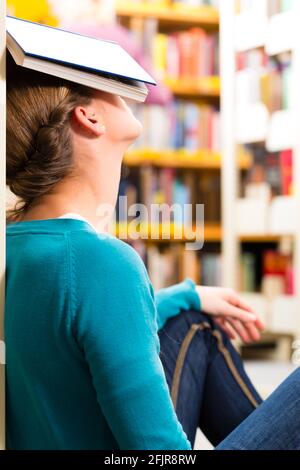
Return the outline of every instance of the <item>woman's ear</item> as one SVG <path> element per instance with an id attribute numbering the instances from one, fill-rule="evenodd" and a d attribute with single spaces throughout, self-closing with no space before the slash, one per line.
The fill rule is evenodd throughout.
<path id="1" fill-rule="evenodd" d="M 89 108 L 89 109 L 82 106 L 77 106 L 74 110 L 73 114 L 73 118 L 76 124 L 83 130 L 96 137 L 99 137 L 104 134 L 106 130 L 105 125 L 101 121 L 99 114 L 95 109 Z"/>

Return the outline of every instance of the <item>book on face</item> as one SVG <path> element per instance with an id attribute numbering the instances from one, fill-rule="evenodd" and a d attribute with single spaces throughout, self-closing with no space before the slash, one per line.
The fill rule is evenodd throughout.
<path id="1" fill-rule="evenodd" d="M 144 102 L 149 91 L 145 84 L 156 85 L 155 81 L 117 42 L 101 40 L 13 17 L 7 15 L 6 19 L 7 41 L 7 47 L 17 65 L 55 76 L 99 90 L 114 94 L 140 102 Z"/>

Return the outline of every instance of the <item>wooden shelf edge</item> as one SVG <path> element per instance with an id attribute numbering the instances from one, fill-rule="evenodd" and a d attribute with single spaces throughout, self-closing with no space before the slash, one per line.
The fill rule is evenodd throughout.
<path id="1" fill-rule="evenodd" d="M 221 90 L 221 86 L 220 77 L 216 76 L 209 76 L 211 77 L 187 78 L 174 78 L 168 77 L 164 78 L 164 82 L 170 89 L 174 95 L 190 97 L 209 98 L 220 98 Z"/>
<path id="2" fill-rule="evenodd" d="M 250 347 L 260 346 L 260 345 L 265 343 L 277 341 L 281 339 L 287 339 L 291 341 L 291 343 L 294 339 L 294 335 L 292 333 L 284 332 L 274 332 L 271 330 L 266 330 L 261 333 L 261 337 L 257 342 L 248 344 L 242 344 L 243 348 Z"/>
<path id="3" fill-rule="evenodd" d="M 116 10 L 117 17 L 134 17 L 146 19 L 149 18 L 155 18 L 159 21 L 166 23 L 173 24 L 171 25 L 181 24 L 206 27 L 218 29 L 219 25 L 219 14 L 218 10 L 210 6 L 188 7 L 183 7 L 179 5 L 169 6 L 157 6 L 149 4 L 136 4 L 130 1 L 126 2 L 124 1 L 117 1 Z"/>
<path id="4" fill-rule="evenodd" d="M 238 235 L 238 238 L 241 243 L 280 243 L 281 240 L 285 238 L 291 239 L 295 236 L 291 235 L 267 234 L 263 235 L 257 234 L 258 235 L 252 234 L 241 234 L 243 235 Z"/>
<path id="5" fill-rule="evenodd" d="M 141 224 L 141 228 L 138 234 L 140 234 L 139 239 L 147 243 L 185 243 L 189 242 L 194 243 L 196 239 L 195 235 L 188 234 L 185 227 L 187 237 L 175 237 L 176 229 L 180 232 L 182 228 L 180 225 L 174 226 L 174 224 L 168 225 L 164 225 L 160 224 L 159 226 L 145 224 Z M 222 229 L 220 225 L 206 224 L 204 228 L 204 243 L 221 242 L 222 236 Z M 114 232 L 116 236 L 124 240 L 125 239 L 131 240 L 133 238 L 129 232 L 129 225 L 126 223 L 120 223 L 116 225 Z M 151 231 L 152 229 L 157 236 L 155 238 L 151 238 Z M 169 238 L 166 238 L 166 234 L 170 234 Z M 135 231 L 133 235 L 137 235 Z"/>
<path id="6" fill-rule="evenodd" d="M 200 150 L 196 152 L 188 152 L 182 149 L 174 150 L 155 150 L 146 148 L 144 149 L 137 149 L 128 151 L 124 158 L 124 165 L 131 167 L 150 165 L 161 168 L 166 167 L 188 169 L 221 169 L 222 163 L 221 158 L 221 154 L 208 150 Z M 250 168 L 252 163 L 251 157 L 246 154 L 241 154 L 239 158 L 239 168 L 242 170 L 246 170 Z"/>

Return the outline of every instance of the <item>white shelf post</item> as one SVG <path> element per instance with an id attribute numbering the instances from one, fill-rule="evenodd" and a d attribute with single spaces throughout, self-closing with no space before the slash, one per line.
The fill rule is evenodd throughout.
<path id="1" fill-rule="evenodd" d="M 5 0 L 0 0 L 0 341 L 2 341 L 0 351 L 3 352 L 4 330 L 4 298 L 5 290 L 4 286 L 5 278 L 5 220 L 6 182 L 5 171 L 6 149 L 6 88 L 5 75 L 6 57 L 5 53 L 6 49 L 6 43 L 5 22 L 6 4 Z M 0 450 L 5 449 L 5 377 L 3 361 L 0 354 Z"/>
<path id="2" fill-rule="evenodd" d="M 231 287 L 236 289 L 238 287 L 237 268 L 239 253 L 235 222 L 236 222 L 235 211 L 238 189 L 238 175 L 235 140 L 235 124 L 236 120 L 235 111 L 235 0 L 220 0 L 220 50 L 221 72 L 221 105 L 222 177 L 222 216 L 223 238 L 222 248 L 223 266 L 223 271 L 222 282 L 224 286 Z"/>
<path id="3" fill-rule="evenodd" d="M 236 42 L 236 22 L 235 0 L 220 0 L 220 23 L 221 79 L 222 154 L 223 158 L 222 171 L 222 205 L 223 227 L 223 269 L 224 273 L 223 283 L 234 288 L 238 288 L 238 261 L 240 253 L 240 245 L 236 228 L 236 203 L 239 185 L 239 180 L 236 162 L 236 124 L 237 120 L 236 111 L 237 106 L 235 90 L 236 77 L 235 66 Z M 294 31 L 294 43 L 292 49 L 293 79 L 291 86 L 292 95 L 291 124 L 285 132 L 287 133 L 292 127 L 291 138 L 293 145 L 294 158 L 293 171 L 296 206 L 295 220 L 297 225 L 294 237 L 294 245 L 295 295 L 300 313 L 300 180 L 300 134 L 299 130 L 300 114 L 300 89 L 299 85 L 300 69 L 300 43 L 297 39 L 297 31 Z M 294 10 L 289 17 L 291 22 L 291 30 L 293 33 L 293 19 L 300 18 L 300 1 L 294 1 Z M 298 326 L 295 336 L 300 340 L 300 316 L 299 312 Z M 264 42 L 269 40 L 270 31 L 266 32 Z M 275 35 L 276 41 L 281 38 L 284 33 Z M 250 49 L 258 47 L 258 43 L 254 41 Z M 276 42 L 278 51 L 283 47 Z M 282 146 L 290 148 L 291 143 Z M 263 41 L 259 41 L 259 45 L 263 46 Z M 258 5 L 263 2 L 256 0 Z M 283 42 L 286 46 L 286 37 Z"/>
<path id="4" fill-rule="evenodd" d="M 300 131 L 299 127 L 300 119 L 300 90 L 299 86 L 300 68 L 300 44 L 297 40 L 294 45 L 293 56 L 293 67 L 292 100 L 293 106 L 292 111 L 293 115 L 294 147 L 294 160 L 293 164 L 294 174 L 293 173 L 294 181 L 295 195 L 297 203 L 297 213 L 295 217 L 297 221 L 297 228 L 295 236 L 295 255 L 294 259 L 295 267 L 295 286 L 298 305 L 298 315 L 299 315 L 297 336 L 300 340 L 300 215 L 299 217 L 300 211 Z M 295 13 L 294 11 L 295 18 L 299 18 L 300 10 L 300 2 L 296 1 L 294 3 Z"/>

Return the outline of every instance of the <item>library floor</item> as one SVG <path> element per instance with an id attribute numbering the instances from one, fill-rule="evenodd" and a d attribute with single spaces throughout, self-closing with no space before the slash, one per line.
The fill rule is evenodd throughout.
<path id="1" fill-rule="evenodd" d="M 245 366 L 248 373 L 253 382 L 263 398 L 267 398 L 274 390 L 281 383 L 294 371 L 296 367 L 290 363 L 280 362 L 248 361 L 250 362 L 245 362 Z M 203 434 L 199 431 L 196 438 L 195 449 L 200 450 L 210 450 L 212 447 Z"/>

